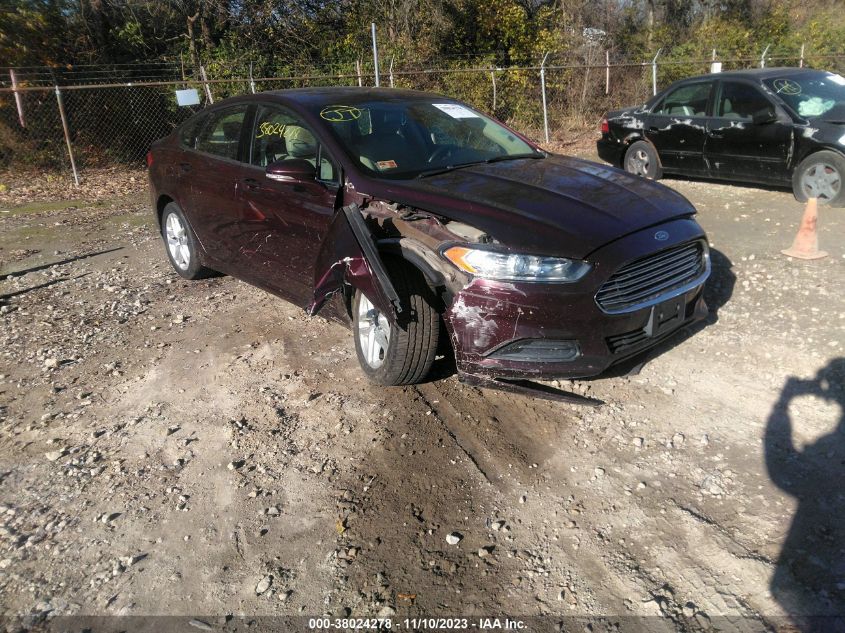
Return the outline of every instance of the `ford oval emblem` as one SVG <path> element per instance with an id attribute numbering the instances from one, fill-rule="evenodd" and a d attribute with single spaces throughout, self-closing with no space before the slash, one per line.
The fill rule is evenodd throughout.
<path id="1" fill-rule="evenodd" d="M 669 233 L 665 231 L 659 231 L 654 234 L 654 239 L 658 241 L 666 241 L 669 237 Z"/>

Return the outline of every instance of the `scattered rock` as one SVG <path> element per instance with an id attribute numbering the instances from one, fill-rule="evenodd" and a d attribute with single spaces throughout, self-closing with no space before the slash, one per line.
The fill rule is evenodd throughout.
<path id="1" fill-rule="evenodd" d="M 257 595 L 261 595 L 265 593 L 271 586 L 274 578 L 270 575 L 268 575 L 261 580 L 255 587 L 255 592 Z"/>
<path id="2" fill-rule="evenodd" d="M 452 545 L 456 545 L 463 539 L 463 535 L 457 532 L 452 532 L 446 536 L 446 540 L 448 544 Z"/>

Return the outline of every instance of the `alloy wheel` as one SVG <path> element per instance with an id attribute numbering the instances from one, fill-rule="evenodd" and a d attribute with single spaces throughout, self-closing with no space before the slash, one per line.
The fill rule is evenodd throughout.
<path id="1" fill-rule="evenodd" d="M 187 270 L 190 265 L 190 260 L 191 256 L 187 231 L 178 215 L 174 213 L 170 213 L 167 217 L 165 223 L 165 234 L 168 250 L 176 266 L 181 270 Z"/>
<path id="2" fill-rule="evenodd" d="M 644 177 L 648 176 L 650 162 L 648 154 L 643 149 L 637 149 L 628 158 L 628 171 L 633 174 Z"/>
<path id="3" fill-rule="evenodd" d="M 372 303 L 362 292 L 359 299 L 357 314 L 359 343 L 365 362 L 373 369 L 379 368 L 384 362 L 389 343 L 391 331 L 389 321 Z"/>
<path id="4" fill-rule="evenodd" d="M 835 199 L 839 194 L 842 184 L 842 177 L 836 167 L 826 162 L 819 162 L 812 165 L 804 171 L 801 177 L 801 188 L 808 198 L 813 197 L 829 201 Z"/>

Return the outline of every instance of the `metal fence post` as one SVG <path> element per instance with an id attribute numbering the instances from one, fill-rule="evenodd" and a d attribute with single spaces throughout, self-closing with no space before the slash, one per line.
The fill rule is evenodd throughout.
<path id="1" fill-rule="evenodd" d="M 549 143 L 549 134 L 548 117 L 545 80 L 545 64 L 549 53 L 547 52 L 542 59 L 540 71 L 542 102 L 544 126 L 545 142 Z"/>
<path id="2" fill-rule="evenodd" d="M 389 68 L 389 84 L 392 89 L 394 86 L 394 79 L 393 70 L 394 58 L 392 55 L 391 58 Z"/>
<path id="3" fill-rule="evenodd" d="M 804 67 L 804 59 L 805 45 L 806 44 L 802 43 L 800 51 L 800 54 L 799 67 L 802 68 Z"/>
<path id="4" fill-rule="evenodd" d="M 62 95 L 58 85 L 55 85 L 55 91 L 59 112 L 62 124 L 65 139 L 71 166 L 76 187 L 79 187 L 80 183 L 74 157 L 69 130 L 68 123 L 64 107 Z"/>
<path id="5" fill-rule="evenodd" d="M 492 85 L 493 95 L 493 100 L 492 108 L 494 115 L 497 107 L 497 87 L 495 73 L 495 67 L 492 67 L 490 73 Z"/>
<path id="6" fill-rule="evenodd" d="M 609 95 L 610 81 L 610 71 L 609 54 L 609 50 L 606 50 L 606 63 L 605 68 L 606 74 L 605 91 L 605 95 Z"/>
<path id="7" fill-rule="evenodd" d="M 770 44 L 765 47 L 765 48 L 761 56 L 760 63 L 760 68 L 765 68 L 765 58 L 768 51 L 771 45 Z"/>
<path id="8" fill-rule="evenodd" d="M 657 52 L 652 61 L 652 75 L 653 95 L 657 95 L 657 60 L 662 50 L 660 47 Z"/>
<path id="9" fill-rule="evenodd" d="M 376 34 L 376 25 L 373 21 L 371 25 L 372 43 L 374 66 L 375 87 L 380 87 L 378 52 Z"/>
<path id="10" fill-rule="evenodd" d="M 360 59 L 356 59 L 356 70 L 358 85 L 360 87 L 362 87 L 361 64 Z"/>
<path id="11" fill-rule="evenodd" d="M 21 127 L 25 128 L 26 126 L 22 101 L 20 93 L 17 89 L 18 88 L 17 79 L 14 69 L 9 68 L 9 72 L 16 106 Z"/>
<path id="12" fill-rule="evenodd" d="M 200 71 L 201 77 L 209 103 L 213 105 L 214 101 L 213 96 L 208 81 L 206 72 L 204 66 L 200 64 Z"/>
<path id="13" fill-rule="evenodd" d="M 254 94 L 256 93 L 256 89 L 255 82 L 253 76 L 253 64 L 254 63 L 250 62 L 249 77 L 249 82 L 251 93 Z"/>

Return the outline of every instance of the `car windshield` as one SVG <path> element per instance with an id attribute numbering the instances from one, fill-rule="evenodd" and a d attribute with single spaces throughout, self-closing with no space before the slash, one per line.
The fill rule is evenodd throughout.
<path id="1" fill-rule="evenodd" d="M 812 74 L 794 74 L 766 79 L 764 83 L 784 101 L 795 113 L 805 119 L 821 118 L 838 113 L 845 108 L 845 78 L 837 74 L 829 73 L 814 73 Z"/>
<path id="2" fill-rule="evenodd" d="M 397 101 L 392 100 L 328 105 L 320 108 L 318 114 L 346 151 L 350 158 L 372 175 L 383 178 L 405 179 L 418 177 L 480 163 L 522 158 L 540 158 L 544 155 L 501 125 L 463 104 L 444 100 L 423 101 L 419 100 Z"/>

